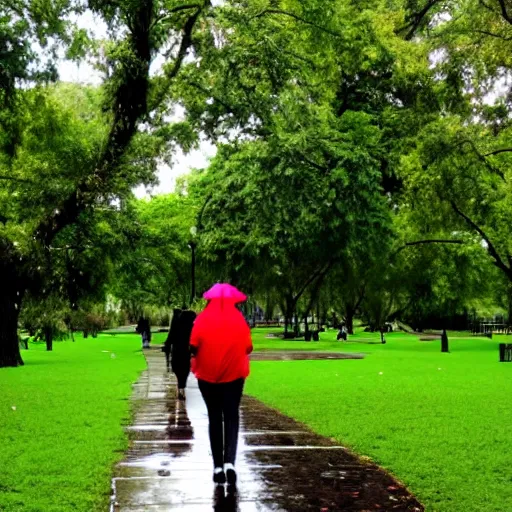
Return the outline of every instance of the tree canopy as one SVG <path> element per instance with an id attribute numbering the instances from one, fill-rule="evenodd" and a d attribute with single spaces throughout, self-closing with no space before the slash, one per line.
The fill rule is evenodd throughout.
<path id="1" fill-rule="evenodd" d="M 504 0 L 453 2 L 447 0 L 341 1 L 297 0 L 198 2 L 148 0 L 138 1 L 8 0 L 0 16 L 0 276 L 5 284 L 0 296 L 0 367 L 22 364 L 17 342 L 17 322 L 24 299 L 64 301 L 73 311 L 112 292 L 134 311 L 146 303 L 168 307 L 185 302 L 189 294 L 190 228 L 196 225 L 200 288 L 212 280 L 226 279 L 245 288 L 252 296 L 278 304 L 286 318 L 305 316 L 328 300 L 349 323 L 357 312 L 376 327 L 399 314 L 421 324 L 423 319 L 443 311 L 461 312 L 477 299 L 496 295 L 486 284 L 491 280 L 502 291 L 512 280 L 512 252 L 509 221 L 510 197 L 510 37 L 512 10 Z M 150 200 L 134 201 L 133 190 L 137 185 L 155 185 L 162 164 L 173 165 L 175 149 L 191 150 L 206 138 L 217 144 L 218 153 L 207 169 L 194 172 L 175 193 Z M 57 63 L 62 51 L 70 60 L 92 62 L 103 78 L 97 87 L 58 82 Z M 105 36 L 78 27 L 76 19 L 91 12 L 107 27 Z"/>

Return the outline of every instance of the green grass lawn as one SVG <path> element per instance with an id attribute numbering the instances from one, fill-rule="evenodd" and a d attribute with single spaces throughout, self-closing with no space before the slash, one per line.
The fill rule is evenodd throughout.
<path id="1" fill-rule="evenodd" d="M 54 352 L 45 352 L 45 344 L 29 344 L 29 351 L 22 350 L 25 367 L 0 369 L 0 511 L 42 512 L 103 511 L 108 510 L 111 474 L 114 463 L 122 457 L 128 443 L 122 426 L 130 420 L 130 403 L 131 385 L 146 365 L 142 355 L 140 337 L 133 335 L 100 335 L 97 339 L 77 337 L 77 342 L 54 342 Z"/>
<path id="2" fill-rule="evenodd" d="M 498 363 L 498 342 L 510 341 L 510 337 L 496 336 L 492 341 L 484 338 L 450 339 L 450 354 L 441 354 L 439 341 L 419 342 L 417 337 L 399 333 L 386 334 L 387 344 L 366 344 L 373 338 L 376 342 L 380 335 L 360 332 L 347 343 L 335 342 L 336 331 L 322 333 L 320 343 L 274 340 L 265 338 L 266 333 L 276 331 L 256 329 L 254 333 L 255 350 L 286 349 L 342 350 L 367 353 L 365 360 L 253 362 L 247 388 L 248 393 L 309 425 L 316 431 L 337 440 L 388 469 L 407 485 L 431 511 L 450 512 L 511 512 L 512 506 L 512 364 Z"/>

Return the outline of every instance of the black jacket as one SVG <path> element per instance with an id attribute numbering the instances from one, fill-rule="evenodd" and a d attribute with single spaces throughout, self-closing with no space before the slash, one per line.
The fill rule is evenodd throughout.
<path id="1" fill-rule="evenodd" d="M 174 373 L 188 373 L 190 370 L 190 337 L 193 325 L 196 315 L 193 311 L 176 309 L 175 308 L 168 336 L 165 343 L 164 351 L 171 355 L 171 366 Z"/>

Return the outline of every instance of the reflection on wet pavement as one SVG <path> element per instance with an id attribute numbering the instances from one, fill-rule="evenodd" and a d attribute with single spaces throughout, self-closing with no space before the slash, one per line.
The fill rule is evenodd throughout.
<path id="1" fill-rule="evenodd" d="M 374 465 L 365 463 L 331 440 L 313 433 L 297 422 L 265 406 L 253 398 L 245 397 L 242 404 L 241 428 L 237 466 L 238 476 L 238 488 L 215 486 L 212 481 L 212 463 L 208 438 L 207 414 L 195 379 L 191 376 L 188 383 L 186 402 L 176 400 L 174 376 L 166 372 L 164 355 L 155 348 L 145 352 L 149 367 L 134 387 L 133 397 L 136 413 L 133 424 L 127 428 L 131 441 L 131 446 L 124 460 L 118 464 L 113 481 L 112 512 L 162 512 L 171 510 L 228 512 L 307 511 L 423 511 L 423 507 L 408 492 L 402 485 Z"/>

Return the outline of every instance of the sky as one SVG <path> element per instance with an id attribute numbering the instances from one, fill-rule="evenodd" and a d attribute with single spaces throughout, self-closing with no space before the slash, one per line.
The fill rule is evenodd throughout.
<path id="1" fill-rule="evenodd" d="M 173 159 L 172 166 L 166 165 L 160 165 L 158 172 L 159 185 L 150 190 L 141 185 L 133 191 L 137 197 L 145 197 L 152 195 L 169 193 L 175 189 L 176 178 L 189 172 L 195 168 L 203 168 L 207 166 L 210 158 L 216 154 L 216 147 L 206 140 L 202 140 L 198 148 L 186 154 L 179 149 Z M 59 76 L 62 81 L 93 85 L 98 85 L 102 83 L 101 74 L 85 61 L 79 65 L 61 57 L 58 67 Z M 87 11 L 75 20 L 78 26 L 89 31 L 96 37 L 101 38 L 106 37 L 107 30 L 102 20 Z M 151 73 L 155 72 L 161 62 L 157 57 L 150 70 Z M 183 116 L 178 114 L 176 120 Z"/>

